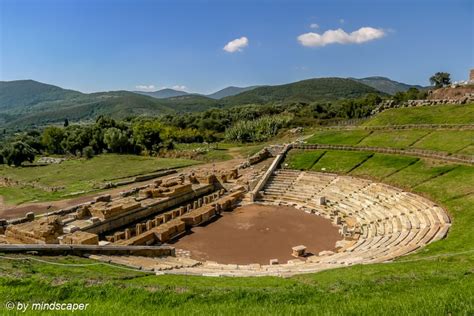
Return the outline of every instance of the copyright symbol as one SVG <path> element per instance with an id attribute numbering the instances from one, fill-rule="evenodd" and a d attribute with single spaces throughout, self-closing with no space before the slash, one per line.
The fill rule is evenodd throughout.
<path id="1" fill-rule="evenodd" d="M 11 310 L 13 310 L 15 308 L 16 304 L 14 302 L 10 301 L 8 301 L 7 303 L 6 301 L 5 307 L 6 305 L 6 309 Z"/>

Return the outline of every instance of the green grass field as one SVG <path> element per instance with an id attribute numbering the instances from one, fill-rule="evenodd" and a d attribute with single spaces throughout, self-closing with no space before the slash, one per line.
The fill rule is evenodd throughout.
<path id="1" fill-rule="evenodd" d="M 378 114 L 363 124 L 365 126 L 384 126 L 393 125 L 426 124 L 473 124 L 474 120 L 474 104 L 470 104 L 466 105 L 444 105 L 420 107 L 404 108 L 386 110 Z"/>
<path id="2" fill-rule="evenodd" d="M 473 145 L 474 145 L 474 130 L 462 130 L 458 131 L 454 130 L 445 130 L 443 131 L 433 131 L 428 135 L 424 137 L 419 141 L 415 143 L 412 147 L 417 148 L 433 150 L 440 151 L 446 151 L 452 153 L 454 153 Z"/>
<path id="3" fill-rule="evenodd" d="M 65 195 L 77 192 L 92 190 L 96 184 L 132 177 L 136 175 L 150 173 L 162 169 L 183 167 L 198 163 L 197 161 L 182 159 L 160 158 L 147 157 L 132 155 L 124 155 L 108 154 L 95 157 L 89 160 L 81 159 L 68 160 L 60 164 L 56 164 L 38 167 L 23 167 L 17 168 L 0 165 L 0 177 L 8 177 L 23 183 L 29 183 L 34 182 L 49 187 L 65 187 L 57 192 L 49 192 L 46 190 L 24 186 L 20 187 L 16 186 L 12 187 L 0 187 L 0 193 L 7 204 L 17 204 L 32 201 L 42 201 L 59 199 Z"/>
<path id="4" fill-rule="evenodd" d="M 401 170 L 415 163 L 420 159 L 417 158 L 409 157 L 393 155 L 377 154 L 376 154 L 360 166 L 353 171 L 352 174 L 357 175 L 369 175 L 378 178 L 384 178 Z"/>
<path id="5" fill-rule="evenodd" d="M 357 146 L 382 147 L 405 148 L 409 147 L 425 136 L 431 132 L 427 130 L 400 130 L 388 131 L 382 130 L 384 131 L 375 131 L 369 136 L 363 139 Z"/>
<path id="6" fill-rule="evenodd" d="M 347 151 L 342 152 L 334 151 L 327 151 L 318 161 L 317 163 L 312 166 L 311 170 L 319 171 L 323 170 L 335 172 L 339 172 L 343 173 L 348 172 L 353 168 L 367 159 L 374 154 L 365 152 L 355 152 Z M 301 168 L 295 168 L 298 169 L 303 169 Z"/>
<path id="7" fill-rule="evenodd" d="M 470 269 L 474 264 L 473 257 L 459 255 L 452 257 L 416 262 L 356 266 L 348 268 L 331 270 L 315 274 L 302 275 L 286 279 L 274 277 L 248 278 L 221 278 L 182 276 L 157 276 L 121 270 L 105 266 L 79 267 L 68 268 L 37 263 L 1 261 L 0 294 L 4 302 L 81 302 L 91 304 L 86 313 L 74 312 L 83 315 L 200 315 L 204 314 L 233 315 L 285 315 L 289 314 L 310 315 L 469 315 L 473 308 L 474 281 Z M 64 258 L 61 262 L 90 263 L 90 260 Z M 44 258 L 52 261 L 58 258 Z M 39 313 L 27 312 L 27 315 Z M 11 315 L 6 311 L 1 314 Z"/>
<path id="8" fill-rule="evenodd" d="M 326 151 L 312 151 L 296 150 L 292 150 L 288 155 L 286 160 L 286 164 L 288 164 L 287 168 L 298 169 L 310 169 L 316 162 Z"/>
<path id="9" fill-rule="evenodd" d="M 307 140 L 308 143 L 321 144 L 333 144 L 354 145 L 358 144 L 361 140 L 368 136 L 371 132 L 367 130 L 360 130 L 340 131 L 328 130 L 326 131 L 318 131 L 309 138 Z"/>
<path id="10" fill-rule="evenodd" d="M 391 130 L 377 130 L 371 131 L 363 129 L 340 131 L 334 130 L 318 131 L 308 139 L 307 143 L 342 145 L 348 145 L 364 147 L 384 147 L 406 149 L 404 148 L 424 149 L 436 151 L 469 155 L 474 154 L 474 130 L 441 130 L 415 129 Z"/>

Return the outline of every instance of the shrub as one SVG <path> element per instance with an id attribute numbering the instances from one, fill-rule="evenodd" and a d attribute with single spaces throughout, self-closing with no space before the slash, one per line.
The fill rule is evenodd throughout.
<path id="1" fill-rule="evenodd" d="M 83 148 L 82 155 L 84 157 L 87 159 L 91 159 L 94 155 L 94 151 L 92 147 L 91 146 L 87 146 Z"/>
<path id="2" fill-rule="evenodd" d="M 272 116 L 265 116 L 255 120 L 246 120 L 238 122 L 225 131 L 225 137 L 228 141 L 239 142 L 255 142 L 264 141 L 271 137 L 276 135 L 281 128 L 285 126 L 290 122 L 292 117 L 289 115 L 276 115 Z"/>

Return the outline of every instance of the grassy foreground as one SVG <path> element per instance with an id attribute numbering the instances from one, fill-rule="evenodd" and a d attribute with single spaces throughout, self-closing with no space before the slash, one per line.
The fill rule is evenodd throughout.
<path id="1" fill-rule="evenodd" d="M 195 160 L 146 157 L 134 155 L 125 155 L 108 154 L 96 156 L 89 160 L 81 159 L 67 160 L 60 164 L 36 167 L 23 167 L 15 168 L 0 164 L 0 177 L 7 177 L 24 184 L 19 186 L 0 187 L 0 193 L 7 204 L 19 204 L 24 202 L 54 200 L 62 198 L 68 194 L 92 190 L 96 186 L 106 182 L 119 180 L 168 168 L 174 168 L 188 166 L 199 162 Z M 39 184 L 41 188 L 29 186 L 30 183 Z M 55 187 L 60 189 L 54 192 L 48 190 Z"/>
<path id="2" fill-rule="evenodd" d="M 76 267 L 66 268 L 36 263 L 1 261 L 0 293 L 4 305 L 7 301 L 28 303 L 41 302 L 73 302 L 91 304 L 87 311 L 79 314 L 116 315 L 170 315 L 225 314 L 264 315 L 269 314 L 360 315 L 469 315 L 473 310 L 474 279 L 472 275 L 473 258 L 465 255 L 423 261 L 362 266 L 357 266 L 284 279 L 273 277 L 251 278 L 219 278 L 180 276 L 157 276 L 125 271 L 106 266 Z M 2 305 L 0 309 L 2 315 L 21 314 L 20 312 L 7 312 Z M 81 263 L 90 261 L 83 259 L 66 259 L 62 261 Z M 42 314 L 29 311 L 25 314 Z"/>

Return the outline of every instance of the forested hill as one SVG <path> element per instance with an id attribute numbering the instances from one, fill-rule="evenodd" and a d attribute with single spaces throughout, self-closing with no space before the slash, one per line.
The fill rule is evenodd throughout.
<path id="1" fill-rule="evenodd" d="M 334 78 L 321 78 L 301 81 L 293 83 L 275 86 L 263 86 L 231 96 L 217 100 L 204 96 L 191 94 L 161 99 L 126 91 L 113 91 L 87 94 L 50 85 L 30 80 L 0 82 L 0 124 L 11 128 L 60 122 L 67 118 L 71 121 L 93 120 L 99 115 L 104 115 L 116 118 L 122 118 L 134 116 L 153 116 L 170 113 L 203 111 L 212 108 L 230 107 L 253 104 L 297 102 L 310 103 L 316 101 L 329 101 L 350 98 L 357 98 L 370 93 L 383 94 L 373 88 L 350 79 Z"/>
<path id="2" fill-rule="evenodd" d="M 241 93 L 237 95 L 225 98 L 221 100 L 226 105 L 249 104 L 253 103 L 262 104 L 270 102 L 299 101 L 303 102 L 324 101 L 328 101 L 347 98 L 357 98 L 365 95 L 369 93 L 380 93 L 380 91 L 366 85 L 350 79 L 338 78 L 318 78 L 305 80 L 283 85 L 258 87 L 252 90 Z"/>
<path id="3" fill-rule="evenodd" d="M 369 77 L 357 79 L 353 78 L 349 78 L 374 88 L 382 92 L 393 95 L 399 92 L 404 92 L 411 88 L 415 88 L 420 90 L 425 88 L 418 85 L 411 85 L 395 81 L 385 77 L 373 76 L 374 77 Z"/>
<path id="4" fill-rule="evenodd" d="M 68 90 L 52 85 L 46 84 L 31 80 L 17 80 L 15 81 L 0 81 L 0 110 L 17 109 L 36 105 L 45 102 L 63 100 L 70 100 L 84 96 L 85 95 L 77 91 Z"/>

